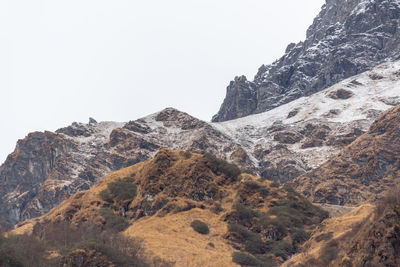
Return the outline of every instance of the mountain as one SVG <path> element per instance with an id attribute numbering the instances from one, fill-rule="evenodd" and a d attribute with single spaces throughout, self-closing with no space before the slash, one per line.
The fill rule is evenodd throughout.
<path id="1" fill-rule="evenodd" d="M 167 109 L 142 119 L 126 123 L 106 122 L 97 123 L 93 120 L 88 124 L 74 123 L 70 126 L 58 130 L 54 133 L 48 131 L 31 133 L 24 139 L 18 141 L 15 151 L 9 155 L 4 163 L 0 168 L 0 191 L 2 198 L 0 205 L 0 210 L 2 217 L 12 224 L 29 218 L 36 217 L 45 213 L 76 192 L 88 189 L 101 178 L 111 172 L 151 158 L 162 147 L 178 148 L 184 150 L 204 150 L 215 153 L 217 148 L 227 153 L 240 149 L 230 139 L 206 123 L 174 109 Z"/>
<path id="2" fill-rule="evenodd" d="M 400 174 L 400 104 L 386 112 L 374 122 L 368 132 L 362 135 L 351 144 L 345 148 L 337 155 L 316 169 L 310 172 L 296 178 L 290 182 L 293 187 L 314 202 L 327 203 L 341 205 L 356 205 L 366 202 L 374 202 L 380 199 L 397 184 Z"/>
<path id="3" fill-rule="evenodd" d="M 221 123 L 208 123 L 197 119 L 183 112 L 170 108 L 137 120 L 125 123 L 107 122 L 74 123 L 55 132 L 37 132 L 29 134 L 25 139 L 19 140 L 15 150 L 0 167 L 0 215 L 11 224 L 42 215 L 76 192 L 88 189 L 100 179 L 111 172 L 151 158 L 163 147 L 192 151 L 206 151 L 238 165 L 243 169 L 275 182 L 284 183 L 318 167 L 328 159 L 369 129 L 374 120 L 385 110 L 400 103 L 400 97 L 398 91 L 400 87 L 400 61 L 380 65 L 371 70 L 343 81 L 329 88 L 310 96 L 301 98 L 267 112 Z"/>
<path id="4" fill-rule="evenodd" d="M 228 86 L 225 99 L 219 111 L 213 118 L 214 122 L 230 120 L 267 111 L 304 96 L 308 96 L 331 86 L 347 78 L 368 70 L 384 62 L 399 59 L 400 55 L 400 36 L 399 32 L 400 12 L 400 2 L 396 0 L 327 0 L 321 11 L 307 31 L 306 41 L 295 44 L 290 44 L 281 58 L 270 65 L 264 65 L 260 67 L 253 81 L 248 81 L 245 76 L 236 77 Z"/>
<path id="5" fill-rule="evenodd" d="M 309 233 L 327 216 L 327 212 L 312 204 L 288 187 L 283 187 L 269 181 L 263 181 L 249 174 L 243 173 L 234 165 L 208 154 L 201 154 L 165 149 L 161 149 L 152 159 L 112 173 L 88 190 L 77 193 L 43 216 L 20 223 L 11 233 L 17 234 L 28 233 L 39 238 L 48 236 L 50 230 L 60 224 L 67 223 L 71 228 L 84 229 L 89 225 L 101 231 L 117 231 L 128 237 L 143 241 L 143 246 L 147 253 L 167 262 L 174 262 L 176 266 L 237 266 L 254 262 L 258 264 L 264 262 L 270 266 L 276 266 L 291 256 L 308 237 Z"/>
<path id="6" fill-rule="evenodd" d="M 309 241 L 304 244 L 302 248 L 302 252 L 283 264 L 286 267 L 290 266 L 294 267 L 299 266 L 322 266 L 327 265 L 336 267 L 337 266 L 399 266 L 400 238 L 400 201 L 399 188 L 395 188 L 386 195 L 383 201 L 379 202 L 376 206 L 370 204 L 366 204 L 341 217 L 328 219 L 323 222 L 313 233 Z"/>

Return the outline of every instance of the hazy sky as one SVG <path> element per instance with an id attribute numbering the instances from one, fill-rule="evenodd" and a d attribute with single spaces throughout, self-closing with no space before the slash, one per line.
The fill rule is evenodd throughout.
<path id="1" fill-rule="evenodd" d="M 16 141 L 24 137 L 31 131 L 53 130 L 70 124 L 74 121 L 87 122 L 89 116 L 99 120 L 130 121 L 171 106 L 207 121 L 218 111 L 225 95 L 226 87 L 235 76 L 244 74 L 251 80 L 261 65 L 270 63 L 281 56 L 289 43 L 304 40 L 307 28 L 318 13 L 324 0 L 167 0 L 147 0 L 143 1 L 129 0 L 67 0 L 0 0 L 0 63 L 1 113 L 0 164 L 13 151 Z"/>

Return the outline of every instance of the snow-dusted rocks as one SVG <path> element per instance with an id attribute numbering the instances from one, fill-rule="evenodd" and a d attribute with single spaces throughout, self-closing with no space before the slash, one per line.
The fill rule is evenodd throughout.
<path id="1" fill-rule="evenodd" d="M 358 74 L 386 61 L 399 59 L 400 55 L 400 5 L 398 0 L 328 0 L 308 30 L 306 40 L 297 44 L 291 44 L 287 47 L 285 55 L 270 65 L 260 67 L 253 81 L 249 81 L 243 76 L 232 81 L 228 87 L 226 97 L 218 113 L 212 118 L 215 122 L 224 121 L 259 113 L 269 110 L 304 96 L 310 95 L 354 75 Z"/>
<path id="2" fill-rule="evenodd" d="M 230 121 L 218 123 L 208 123 L 172 108 L 126 123 L 108 122 L 74 123 L 53 133 L 49 132 L 29 134 L 25 139 L 19 141 L 15 150 L 0 168 L 0 188 L 1 192 L 0 211 L 2 216 L 12 223 L 43 214 L 66 198 L 78 191 L 88 189 L 101 178 L 112 171 L 146 160 L 154 156 L 160 148 L 166 147 L 180 150 L 201 151 L 211 152 L 217 156 L 236 163 L 243 169 L 247 169 L 264 178 L 284 183 L 308 171 L 318 167 L 343 147 L 368 130 L 373 121 L 385 110 L 400 103 L 400 61 L 381 65 L 369 71 L 343 81 L 327 89 L 310 96 L 301 98 L 266 112 Z"/>

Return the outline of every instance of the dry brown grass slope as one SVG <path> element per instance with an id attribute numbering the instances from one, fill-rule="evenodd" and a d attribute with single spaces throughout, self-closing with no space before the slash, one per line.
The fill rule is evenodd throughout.
<path id="1" fill-rule="evenodd" d="M 375 206 L 370 204 L 363 205 L 348 214 L 341 217 L 329 219 L 323 222 L 313 233 L 312 237 L 302 246 L 302 251 L 282 266 L 289 267 L 316 266 L 343 266 L 347 267 L 360 266 L 372 267 L 375 266 L 383 266 L 394 267 L 399 266 L 400 262 L 400 188 L 398 187 L 386 194 L 386 197 Z"/>
<path id="2" fill-rule="evenodd" d="M 89 224 L 101 230 L 115 230 L 122 231 L 124 235 L 143 240 L 143 246 L 148 254 L 169 262 L 175 262 L 176 266 L 239 266 L 232 260 L 232 254 L 236 252 L 235 262 L 243 263 L 250 261 L 260 266 L 275 266 L 290 257 L 308 237 L 310 232 L 327 216 L 321 209 L 313 205 L 289 188 L 266 181 L 262 181 L 252 175 L 243 173 L 235 166 L 209 155 L 163 149 L 151 160 L 143 162 L 110 174 L 89 190 L 77 193 L 44 216 L 20 223 L 13 233 L 21 233 L 26 232 L 38 235 L 49 226 L 67 222 L 70 226 L 77 227 Z M 193 230 L 190 224 L 195 220 L 200 220 L 208 225 L 209 234 L 201 234 Z"/>

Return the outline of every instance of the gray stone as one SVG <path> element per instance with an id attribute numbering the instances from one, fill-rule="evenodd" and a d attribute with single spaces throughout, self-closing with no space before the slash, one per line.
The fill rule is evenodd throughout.
<path id="1" fill-rule="evenodd" d="M 295 44 L 291 44 L 287 47 L 285 55 L 270 65 L 264 65 L 260 67 L 253 81 L 249 81 L 243 76 L 232 81 L 228 87 L 226 97 L 218 113 L 211 120 L 215 122 L 229 120 L 266 111 L 299 98 L 322 90 L 342 80 L 370 69 L 383 62 L 400 58 L 400 33 L 399 29 L 400 15 L 400 8 L 398 2 L 386 0 L 327 0 L 321 11 L 307 31 L 306 41 Z"/>

